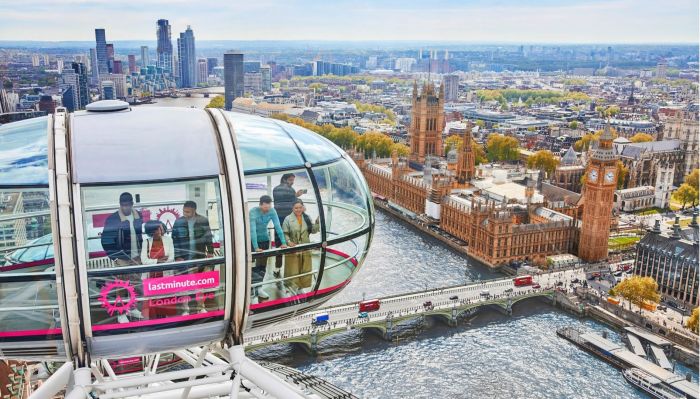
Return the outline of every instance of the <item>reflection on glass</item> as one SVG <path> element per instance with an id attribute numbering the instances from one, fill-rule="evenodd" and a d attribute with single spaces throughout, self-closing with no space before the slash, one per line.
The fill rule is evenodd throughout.
<path id="1" fill-rule="evenodd" d="M 293 138 L 296 144 L 302 152 L 306 160 L 313 164 L 335 160 L 341 157 L 341 150 L 333 143 L 321 136 L 304 128 L 293 124 L 279 121 L 279 123 L 283 126 L 285 131 Z"/>
<path id="2" fill-rule="evenodd" d="M 225 270 L 223 266 L 223 244 L 221 240 L 221 198 L 217 178 L 181 182 L 90 187 L 82 187 L 84 232 L 88 255 L 88 287 L 93 328 L 95 332 L 127 332 L 131 329 L 172 322 L 195 323 L 205 319 L 223 316 Z"/>
<path id="3" fill-rule="evenodd" d="M 232 124 L 240 150 L 243 167 L 245 172 L 258 170 L 299 167 L 305 163 L 291 138 L 278 126 L 274 120 L 256 117 L 243 114 L 228 114 L 227 116 Z"/>
<path id="4" fill-rule="evenodd" d="M 328 240 L 356 232 L 369 226 L 369 213 L 364 189 L 358 176 L 345 159 L 343 159 L 330 165 L 314 168 L 314 173 L 316 177 L 324 209 L 325 220 L 328 234 Z"/>
<path id="5" fill-rule="evenodd" d="M 188 261 L 213 257 L 222 254 L 220 227 L 221 208 L 218 181 L 213 179 L 192 181 L 141 185 L 86 187 L 82 188 L 83 200 L 83 222 L 88 255 L 88 267 L 92 269 L 157 263 L 157 251 L 173 250 L 159 257 L 172 256 L 174 261 Z M 155 241 L 144 231 L 149 222 L 159 222 L 163 232 Z M 150 223 L 155 228 L 156 224 Z"/>
<path id="6" fill-rule="evenodd" d="M 52 267 L 54 263 L 48 193 L 48 189 L 26 189 L 0 190 L 0 272 L 8 272 L 12 271 L 24 273 L 33 272 L 42 272 Z"/>
<path id="7" fill-rule="evenodd" d="M 41 117 L 18 122 L 10 123 L 0 127 L 0 185 L 48 185 L 48 150 L 47 117 Z"/>
<path id="8" fill-rule="evenodd" d="M 329 246 L 326 250 L 326 260 L 323 274 L 319 288 L 319 292 L 326 290 L 339 288 L 348 283 L 353 274 L 357 271 L 358 264 L 364 257 L 366 253 L 367 235 L 362 235 L 351 240 Z"/>

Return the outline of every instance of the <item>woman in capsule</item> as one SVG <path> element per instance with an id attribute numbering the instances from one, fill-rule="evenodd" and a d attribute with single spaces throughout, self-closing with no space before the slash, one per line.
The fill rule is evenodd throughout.
<path id="1" fill-rule="evenodd" d="M 301 198 L 294 201 L 292 208 L 292 213 L 285 218 L 282 227 L 287 245 L 291 247 L 301 244 L 309 243 L 311 234 L 318 233 L 320 228 L 318 216 L 313 224 L 310 218 L 305 212 L 305 207 Z M 301 293 L 306 293 L 310 291 L 312 283 L 312 257 L 310 251 L 303 251 L 285 255 L 285 268 L 284 275 L 287 277 L 303 274 L 305 275 L 288 280 L 287 286 L 292 290 Z"/>

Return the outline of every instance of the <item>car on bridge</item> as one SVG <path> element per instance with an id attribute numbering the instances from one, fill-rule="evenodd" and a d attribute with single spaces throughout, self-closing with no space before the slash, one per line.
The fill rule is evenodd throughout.
<path id="1" fill-rule="evenodd" d="M 490 291 L 487 289 L 485 289 L 480 292 L 480 295 L 486 297 L 490 296 Z"/>
<path id="2" fill-rule="evenodd" d="M 459 299 L 460 298 L 456 295 L 452 295 L 454 296 L 450 296 L 449 299 L 453 301 L 455 301 Z"/>
<path id="3" fill-rule="evenodd" d="M 536 283 L 532 285 L 533 290 L 534 289 L 538 289 L 541 288 L 541 285 L 538 283 Z"/>
<path id="4" fill-rule="evenodd" d="M 362 318 L 362 319 L 370 317 L 369 316 L 367 312 L 359 312 L 358 317 L 358 318 Z"/>
<path id="5" fill-rule="evenodd" d="M 432 301 L 425 301 L 423 304 L 423 306 L 424 308 L 429 310 L 433 309 L 433 305 Z"/>
<path id="6" fill-rule="evenodd" d="M 329 320 L 329 316 L 328 313 L 322 313 L 315 315 L 312 319 L 312 325 L 317 325 L 315 326 L 328 324 Z"/>

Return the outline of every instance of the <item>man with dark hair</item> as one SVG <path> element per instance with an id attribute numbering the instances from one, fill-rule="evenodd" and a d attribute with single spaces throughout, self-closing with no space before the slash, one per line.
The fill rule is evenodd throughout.
<path id="1" fill-rule="evenodd" d="M 101 243 L 108 256 L 116 266 L 126 266 L 141 264 L 142 229 L 143 221 L 141 213 L 133 209 L 134 202 L 131 193 L 125 192 L 119 196 L 119 209 L 107 218 L 101 236 Z M 135 308 L 117 316 L 118 323 L 129 323 L 129 316 L 139 319 L 143 317 L 139 309 Z M 131 281 L 136 285 L 139 278 L 137 274 L 131 273 L 117 277 Z M 128 297 L 130 293 L 122 292 L 120 294 Z"/>
<path id="2" fill-rule="evenodd" d="M 133 197 L 129 192 L 123 192 L 119 198 L 119 210 L 110 215 L 106 220 L 101 237 L 101 243 L 109 258 L 118 266 L 123 266 L 139 264 L 142 241 L 142 227 L 143 221 L 141 213 L 133 209 Z"/>
<path id="3" fill-rule="evenodd" d="M 292 212 L 292 208 L 298 197 L 306 193 L 307 189 L 294 190 L 293 186 L 295 179 L 295 173 L 286 173 L 281 176 L 280 184 L 273 189 L 273 197 L 275 210 L 281 224 Z M 275 277 L 279 278 L 282 264 L 282 256 L 277 256 L 275 262 L 275 269 L 274 273 Z M 282 243 L 283 239 L 279 234 L 276 234 L 275 239 L 275 245 L 279 247 Z"/>
<path id="4" fill-rule="evenodd" d="M 280 220 L 276 211 L 272 206 L 272 198 L 267 195 L 262 195 L 259 200 L 259 206 L 250 209 L 249 214 L 251 233 L 250 235 L 252 247 L 255 252 L 261 252 L 270 248 L 270 238 L 267 229 L 268 224 L 272 222 L 275 230 L 276 236 L 281 238 L 281 242 L 279 248 L 286 248 L 287 244 L 280 224 Z M 254 284 L 263 281 L 267 264 L 267 257 L 260 257 L 255 260 L 255 266 L 252 271 L 252 281 Z M 257 288 L 256 295 L 259 300 L 265 300 L 270 297 L 263 291 Z"/>
<path id="5" fill-rule="evenodd" d="M 193 201 L 186 201 L 183 206 L 183 216 L 177 219 L 173 226 L 172 233 L 173 242 L 175 250 L 175 260 L 178 261 L 200 259 L 213 256 L 213 238 L 208 219 L 196 212 L 197 204 Z"/>

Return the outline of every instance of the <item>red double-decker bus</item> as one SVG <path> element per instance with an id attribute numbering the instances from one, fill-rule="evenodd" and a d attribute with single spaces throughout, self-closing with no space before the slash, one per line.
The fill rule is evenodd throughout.
<path id="1" fill-rule="evenodd" d="M 532 284 L 532 276 L 528 275 L 524 275 L 526 276 L 520 276 L 513 279 L 514 284 L 516 287 L 523 286 L 527 286 Z"/>
<path id="2" fill-rule="evenodd" d="M 362 312 L 369 312 L 376 311 L 380 309 L 380 301 L 377 299 L 371 299 L 373 300 L 368 300 L 360 302 L 359 305 L 359 311 Z"/>

